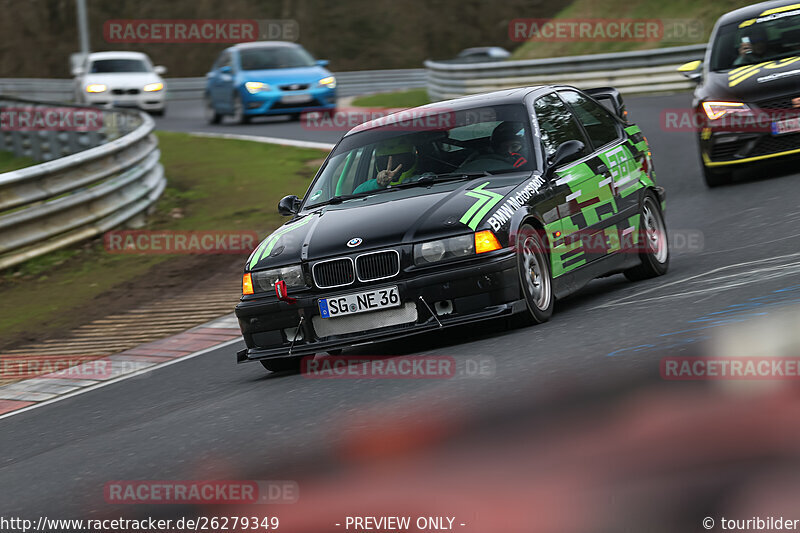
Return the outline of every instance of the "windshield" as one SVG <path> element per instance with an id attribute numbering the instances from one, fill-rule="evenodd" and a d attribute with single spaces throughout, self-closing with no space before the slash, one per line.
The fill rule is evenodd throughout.
<path id="1" fill-rule="evenodd" d="M 715 71 L 729 70 L 741 66 L 800 55 L 800 8 L 721 26 L 717 34 L 712 52 L 710 70 Z"/>
<path id="2" fill-rule="evenodd" d="M 96 60 L 91 63 L 90 73 L 126 73 L 149 72 L 150 68 L 144 61 L 137 59 L 105 59 L 101 60 Z"/>
<path id="3" fill-rule="evenodd" d="M 525 107 L 521 104 L 482 107 L 456 112 L 440 108 L 429 111 L 418 109 L 401 112 L 405 120 L 394 123 L 389 119 L 380 127 L 353 134 L 342 140 L 323 167 L 307 193 L 303 207 L 313 207 L 334 199 L 388 192 L 402 188 L 454 179 L 466 179 L 483 175 L 534 169 L 530 128 Z M 418 194 L 426 194 L 426 187 L 419 187 Z"/>
<path id="4" fill-rule="evenodd" d="M 304 67 L 313 66 L 315 62 L 311 55 L 302 48 L 296 47 L 281 46 L 279 47 L 272 47 L 254 48 L 241 50 L 240 55 L 241 66 L 242 70 L 256 70 L 286 68 Z"/>

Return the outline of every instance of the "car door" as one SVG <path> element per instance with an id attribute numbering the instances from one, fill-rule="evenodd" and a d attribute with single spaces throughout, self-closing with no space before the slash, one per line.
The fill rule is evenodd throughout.
<path id="1" fill-rule="evenodd" d="M 620 242 L 633 228 L 628 222 L 629 218 L 637 216 L 638 211 L 639 167 L 620 122 L 603 106 L 575 90 L 562 90 L 558 92 L 571 108 L 593 146 L 596 156 L 591 164 L 600 178 L 601 199 L 606 199 L 609 207 L 598 213 L 602 228 L 608 236 L 611 245 L 609 253 L 620 249 Z"/>
<path id="2" fill-rule="evenodd" d="M 548 160 L 553 157 L 558 147 L 566 141 L 575 140 L 584 143 L 584 149 L 575 160 L 556 169 L 550 180 L 557 207 L 554 213 L 549 213 L 547 223 L 557 218 L 558 223 L 548 225 L 551 242 L 551 260 L 554 277 L 570 272 L 604 255 L 608 246 L 604 228 L 604 221 L 615 212 L 612 194 L 605 188 L 601 187 L 603 169 L 593 152 L 593 145 L 571 109 L 556 93 L 550 93 L 538 98 L 533 104 L 544 154 Z"/>
<path id="3" fill-rule="evenodd" d="M 220 55 L 212 68 L 209 78 L 209 92 L 216 108 L 221 111 L 228 112 L 232 109 L 232 98 L 231 100 L 233 82 L 232 63 L 231 55 L 230 51 L 224 50 Z"/>

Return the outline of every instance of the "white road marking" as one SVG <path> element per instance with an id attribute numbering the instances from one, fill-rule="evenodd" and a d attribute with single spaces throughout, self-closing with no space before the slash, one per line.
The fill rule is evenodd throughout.
<path id="1" fill-rule="evenodd" d="M 335 144 L 307 141 L 269 137 L 264 137 L 248 135 L 221 133 L 195 132 L 190 132 L 189 135 L 197 137 L 216 138 L 249 141 L 286 146 L 290 146 L 306 148 L 312 148 L 330 151 L 334 148 Z"/>
<path id="2" fill-rule="evenodd" d="M 593 308 L 593 310 L 615 307 L 636 303 L 641 303 L 669 299 L 679 298 L 696 294 L 701 294 L 711 291 L 723 290 L 743 285 L 783 276 L 790 274 L 796 269 L 800 272 L 800 262 L 789 263 L 784 265 L 770 266 L 748 271 L 748 275 L 756 273 L 774 271 L 778 269 L 790 269 L 790 271 L 777 276 L 760 277 L 756 280 L 750 279 L 738 283 L 730 284 L 720 287 L 711 287 L 690 291 L 686 291 L 647 298 L 640 298 L 644 294 L 651 293 L 679 284 L 684 285 L 699 278 L 703 278 L 716 273 L 740 267 L 769 263 L 784 259 L 799 258 L 800 253 L 785 255 L 734 264 L 721 267 L 699 274 L 639 291 L 634 294 L 628 295 Z M 725 279 L 733 276 L 724 276 L 717 279 Z"/>
<path id="3" fill-rule="evenodd" d="M 234 338 L 217 345 L 162 363 L 141 370 L 126 374 L 108 381 L 103 382 L 68 393 L 49 400 L 44 401 L 1 415 L 0 420 L 67 399 L 116 383 L 154 371 L 181 362 L 194 358 L 214 350 L 234 344 L 238 342 L 242 342 L 242 338 Z"/>

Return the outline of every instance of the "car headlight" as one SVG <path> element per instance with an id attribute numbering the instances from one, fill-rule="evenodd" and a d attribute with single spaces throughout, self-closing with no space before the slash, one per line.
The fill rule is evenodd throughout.
<path id="1" fill-rule="evenodd" d="M 445 260 L 468 256 L 475 254 L 475 239 L 473 234 L 468 234 L 450 238 L 420 243 L 414 245 L 414 259 L 415 265 L 421 266 Z"/>
<path id="2" fill-rule="evenodd" d="M 283 280 L 286 284 L 287 288 L 297 288 L 305 286 L 305 280 L 302 269 L 300 265 L 292 265 L 285 267 L 255 272 L 251 272 L 252 284 L 255 292 L 273 292 L 276 281 Z"/>
<path id="3" fill-rule="evenodd" d="M 324 86 L 329 88 L 332 89 L 336 87 L 336 80 L 334 76 L 329 76 L 319 80 L 318 83 L 319 86 Z"/>
<path id="4" fill-rule="evenodd" d="M 154 92 L 162 90 L 164 86 L 162 82 L 158 82 L 154 83 L 148 84 L 143 87 L 143 91 L 146 92 Z"/>
<path id="5" fill-rule="evenodd" d="M 707 117 L 711 120 L 716 120 L 721 118 L 727 114 L 751 114 L 751 110 L 745 103 L 737 102 L 705 101 L 702 105 L 704 111 Z"/>
<path id="6" fill-rule="evenodd" d="M 257 94 L 255 93 L 261 92 L 270 91 L 271 87 L 267 84 L 262 82 L 257 82 L 251 81 L 245 83 L 245 87 L 248 92 L 252 94 Z"/>
<path id="7" fill-rule="evenodd" d="M 104 92 L 107 90 L 107 86 L 104 84 L 90 84 L 85 88 L 86 92 L 91 93 L 99 93 Z"/>

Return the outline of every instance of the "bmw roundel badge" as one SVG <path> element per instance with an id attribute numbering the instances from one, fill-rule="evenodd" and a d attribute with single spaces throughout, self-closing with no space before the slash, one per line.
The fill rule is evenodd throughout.
<path id="1" fill-rule="evenodd" d="M 360 238 L 352 238 L 347 242 L 347 246 L 353 248 L 358 246 L 364 241 Z"/>

